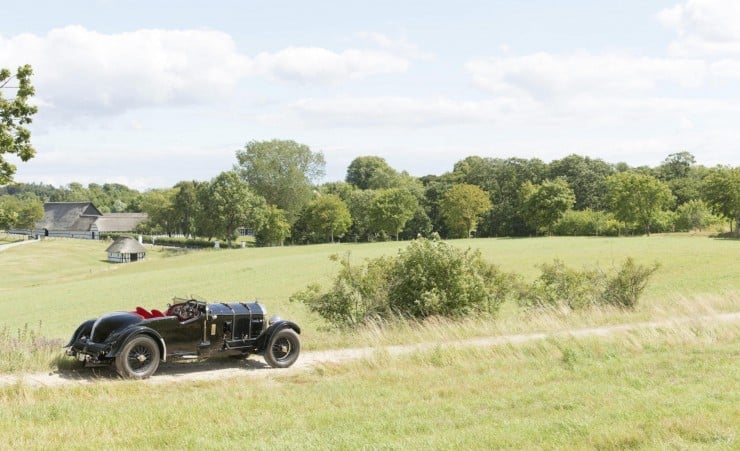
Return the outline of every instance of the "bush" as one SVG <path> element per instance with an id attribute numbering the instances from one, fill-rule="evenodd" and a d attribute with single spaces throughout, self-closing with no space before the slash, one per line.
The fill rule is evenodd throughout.
<path id="1" fill-rule="evenodd" d="M 355 267 L 351 265 L 349 253 L 342 257 L 336 254 L 329 257 L 335 261 L 340 261 L 341 267 L 330 290 L 322 294 L 317 284 L 310 285 L 304 290 L 292 295 L 289 301 L 306 303 L 310 310 L 317 313 L 334 325 L 345 326 L 351 326 L 361 324 L 373 319 L 389 316 L 388 293 L 388 268 L 392 263 L 388 257 L 382 257 L 368 261 L 366 265 Z"/>
<path id="2" fill-rule="evenodd" d="M 585 270 L 579 271 L 566 267 L 562 261 L 556 259 L 552 264 L 544 264 L 540 265 L 541 274 L 523 294 L 520 303 L 527 307 L 553 307 L 565 305 L 572 309 L 578 309 L 599 303 L 602 291 L 601 274 L 594 270 Z"/>
<path id="3" fill-rule="evenodd" d="M 479 251 L 466 250 L 462 251 L 439 240 L 416 239 L 399 256 L 391 267 L 389 299 L 391 310 L 419 318 L 431 316 L 461 316 L 474 311 L 496 312 L 500 304 L 505 298 L 510 286 L 509 277 L 485 261 Z"/>
<path id="4" fill-rule="evenodd" d="M 676 230 L 681 231 L 702 230 L 710 227 L 718 223 L 719 219 L 712 214 L 708 206 L 702 200 L 691 200 L 678 207 L 676 211 Z"/>
<path id="5" fill-rule="evenodd" d="M 656 263 L 649 267 L 635 264 L 632 258 L 628 258 L 616 274 L 606 279 L 605 288 L 602 297 L 604 303 L 614 306 L 632 308 L 636 306 L 638 299 L 646 287 L 649 279 L 658 268 L 660 264 Z"/>
<path id="6" fill-rule="evenodd" d="M 394 258 L 384 257 L 367 261 L 365 265 L 355 267 L 350 264 L 349 256 L 342 257 L 332 256 L 343 265 L 328 292 L 322 293 L 316 284 L 291 296 L 291 300 L 305 303 L 309 308 L 336 326 L 351 326 L 377 319 L 390 319 L 397 317 L 461 316 L 473 312 L 495 313 L 501 304 L 512 291 L 513 279 L 485 261 L 479 251 L 462 251 L 437 239 L 431 240 L 421 238 L 413 241 Z"/>
<path id="7" fill-rule="evenodd" d="M 615 273 L 607 274 L 597 269 L 591 270 L 586 269 L 578 271 L 567 267 L 560 261 L 556 260 L 551 264 L 544 264 L 540 266 L 542 273 L 530 286 L 524 288 L 520 293 L 519 304 L 527 308 L 542 307 L 559 307 L 564 306 L 571 309 L 582 309 L 597 305 L 608 305 L 624 308 L 634 308 L 640 296 L 646 287 L 650 277 L 660 267 L 657 263 L 650 266 L 637 265 L 632 258 L 628 258 Z"/>
<path id="8" fill-rule="evenodd" d="M 620 230 L 624 228 L 623 224 L 615 219 L 612 214 L 588 209 L 582 211 L 570 210 L 565 212 L 563 216 L 553 225 L 553 234 L 561 236 L 619 236 Z"/>

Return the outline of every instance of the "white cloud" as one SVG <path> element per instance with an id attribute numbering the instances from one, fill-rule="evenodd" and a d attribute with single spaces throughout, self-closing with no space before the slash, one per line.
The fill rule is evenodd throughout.
<path id="1" fill-rule="evenodd" d="M 321 84 L 369 77 L 374 75 L 406 72 L 410 63 L 409 58 L 381 49 L 347 49 L 339 52 L 317 47 L 291 47 L 271 53 L 261 53 L 253 58 L 239 52 L 230 34 L 213 30 L 167 30 L 153 29 L 111 34 L 99 33 L 80 26 L 68 26 L 49 31 L 46 35 L 22 34 L 6 38 L 0 35 L 0 67 L 14 67 L 28 63 L 34 67 L 35 102 L 43 107 L 43 114 L 53 114 L 66 120 L 77 115 L 90 116 L 117 114 L 136 108 L 213 104 L 229 99 L 238 84 L 246 77 L 260 76 L 272 80 Z M 400 41 L 410 52 L 414 47 L 405 41 Z M 392 46 L 390 41 L 383 45 Z"/>
<path id="2" fill-rule="evenodd" d="M 311 82 L 328 83 L 348 79 L 357 79 L 379 74 L 397 73 L 404 72 L 409 68 L 409 60 L 383 51 L 359 49 L 351 49 L 340 52 L 334 52 L 323 48 L 311 47 L 292 47 L 273 53 L 261 53 L 254 58 L 255 72 L 272 79 L 302 82 Z"/>
<path id="3" fill-rule="evenodd" d="M 382 33 L 374 32 L 361 32 L 356 35 L 373 43 L 384 51 L 405 58 L 415 60 L 434 60 L 434 54 L 421 50 L 417 45 L 411 42 L 404 36 L 394 38 Z"/>
<path id="4" fill-rule="evenodd" d="M 642 95 L 665 83 L 684 88 L 696 87 L 703 84 L 707 75 L 707 67 L 703 61 L 691 59 L 672 59 L 637 57 L 626 55 L 602 55 L 582 54 L 560 55 L 541 52 L 524 56 L 496 57 L 471 61 L 465 66 L 477 86 L 495 95 L 511 95 L 526 96 L 541 101 L 546 101 L 586 93 L 598 96 Z"/>
<path id="5" fill-rule="evenodd" d="M 672 55 L 681 56 L 740 54 L 740 3 L 736 0 L 688 0 L 661 11 L 657 14 L 658 20 L 666 27 L 677 32 L 678 39 L 671 43 L 669 50 Z"/>
<path id="6" fill-rule="evenodd" d="M 418 98 L 385 96 L 379 97 L 307 98 L 294 102 L 289 108 L 302 124 L 310 126 L 335 127 L 427 127 L 482 123 L 495 123 L 503 119 L 508 114 L 524 115 L 526 111 L 531 111 L 531 104 L 517 100 L 500 99 L 496 101 L 467 101 L 444 98 Z"/>
<path id="7" fill-rule="evenodd" d="M 105 113 L 118 113 L 131 108 L 210 102 L 214 99 L 221 99 L 230 93 L 237 82 L 250 68 L 249 59 L 239 54 L 231 37 L 223 32 L 204 30 L 169 31 L 165 30 L 144 30 L 115 34 L 104 34 L 88 30 L 78 25 L 51 30 L 46 36 L 24 34 L 6 39 L 0 38 L 0 65 L 11 66 L 29 63 L 34 67 L 34 81 L 38 99 L 48 107 L 56 108 L 65 115 L 80 109 L 90 115 Z"/>

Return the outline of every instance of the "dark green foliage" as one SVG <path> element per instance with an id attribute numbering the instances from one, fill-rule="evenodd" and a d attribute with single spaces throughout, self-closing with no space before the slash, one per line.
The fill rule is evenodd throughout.
<path id="1" fill-rule="evenodd" d="M 576 310 L 599 305 L 609 305 L 622 308 L 634 308 L 652 275 L 660 267 L 657 263 L 650 266 L 637 265 L 632 258 L 628 258 L 614 274 L 608 274 L 598 269 L 589 269 L 577 270 L 567 267 L 561 260 L 556 260 L 551 264 L 544 264 L 540 266 L 542 273 L 529 287 L 525 287 L 520 294 L 520 305 L 530 308 L 543 307 L 565 307 Z"/>
<path id="2" fill-rule="evenodd" d="M 4 68 L 0 69 L 0 186 L 12 181 L 16 170 L 15 166 L 5 159 L 4 154 L 15 155 L 25 162 L 35 156 L 35 150 L 30 143 L 31 133 L 25 126 L 33 122 L 31 118 L 37 111 L 37 107 L 29 104 L 29 99 L 35 94 L 35 90 L 30 80 L 33 71 L 30 65 L 19 66 L 15 75 L 11 74 L 10 70 Z M 4 88 L 15 93 L 9 98 L 4 98 L 3 93 Z M 9 86 L 10 81 L 16 82 L 18 86 Z"/>
<path id="3" fill-rule="evenodd" d="M 555 223 L 552 230 L 555 235 L 562 236 L 618 236 L 624 228 L 624 224 L 616 220 L 611 213 L 606 213 L 587 209 L 582 211 L 570 210 L 565 212 L 563 216 Z"/>
<path id="4" fill-rule="evenodd" d="M 474 312 L 495 313 L 505 298 L 511 286 L 509 277 L 485 261 L 478 250 L 470 250 L 462 251 L 438 240 L 417 239 L 401 252 L 390 269 L 389 300 L 391 310 L 417 318 L 432 316 L 461 316 Z"/>
<path id="5" fill-rule="evenodd" d="M 0 229 L 13 229 L 28 230 L 33 229 L 36 222 L 43 217 L 44 211 L 42 203 L 33 197 L 24 199 L 12 196 L 0 196 Z"/>
<path id="6" fill-rule="evenodd" d="M 439 240 L 429 240 L 422 238 L 414 241 L 395 258 L 384 257 L 367 261 L 364 265 L 352 266 L 349 257 L 334 257 L 342 266 L 331 288 L 323 294 L 315 284 L 292 296 L 291 300 L 305 303 L 313 311 L 318 313 L 334 326 L 345 327 L 364 323 L 378 318 L 387 319 L 402 317 L 424 318 L 431 316 L 460 316 L 474 312 L 496 313 L 500 305 L 513 290 L 512 276 L 503 273 L 483 259 L 479 251 L 462 251 Z"/>
<path id="7" fill-rule="evenodd" d="M 274 205 L 283 210 L 289 223 L 294 224 L 301 210 L 313 198 L 313 183 L 324 176 L 325 162 L 322 152 L 314 152 L 307 146 L 291 140 L 273 140 L 269 141 L 250 141 L 243 149 L 236 152 L 237 162 L 235 169 L 254 193 L 264 198 L 268 205 Z"/>
<path id="8" fill-rule="evenodd" d="M 389 268 L 393 263 L 391 258 L 383 257 L 367 261 L 365 265 L 352 266 L 349 255 L 340 256 L 335 254 L 330 258 L 341 263 L 341 267 L 332 286 L 326 293 L 321 293 L 318 284 L 311 284 L 306 289 L 291 296 L 290 301 L 295 302 L 304 302 L 310 310 L 317 313 L 335 326 L 342 327 L 347 327 L 365 323 L 378 318 L 387 318 L 391 316 L 391 312 L 388 301 Z"/>
<path id="9" fill-rule="evenodd" d="M 719 218 L 713 215 L 707 205 L 701 200 L 691 200 L 679 206 L 676 212 L 676 230 L 681 231 L 702 230 L 719 222 Z"/>

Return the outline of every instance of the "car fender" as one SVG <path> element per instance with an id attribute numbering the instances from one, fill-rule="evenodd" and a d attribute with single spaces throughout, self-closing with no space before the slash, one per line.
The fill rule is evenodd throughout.
<path id="1" fill-rule="evenodd" d="M 72 336 L 70 340 L 64 347 L 67 348 L 71 347 L 80 337 L 84 335 L 89 337 L 96 319 L 91 319 L 82 323 L 75 331 Z"/>
<path id="2" fill-rule="evenodd" d="M 285 328 L 289 328 L 293 329 L 296 333 L 301 334 L 300 328 L 297 324 L 291 321 L 287 320 L 279 320 L 270 325 L 270 326 L 263 334 L 258 337 L 256 342 L 256 346 L 258 353 L 264 352 L 273 335 L 280 330 Z"/>
<path id="3" fill-rule="evenodd" d="M 132 338 L 139 335 L 149 335 L 158 344 L 160 351 L 161 361 L 166 361 L 167 352 L 165 340 L 157 331 L 149 327 L 138 324 L 128 327 L 115 335 L 115 337 L 109 337 L 109 339 L 114 338 L 115 342 L 112 346 L 106 357 L 113 358 L 117 357 L 126 343 Z"/>

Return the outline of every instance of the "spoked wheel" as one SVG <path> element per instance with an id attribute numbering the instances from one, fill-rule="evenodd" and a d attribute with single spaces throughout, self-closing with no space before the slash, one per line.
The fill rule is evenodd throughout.
<path id="1" fill-rule="evenodd" d="M 285 328 L 273 334 L 264 355 L 265 360 L 272 368 L 286 368 L 291 366 L 298 358 L 300 351 L 300 341 L 297 333 L 293 330 L 289 328 Z"/>
<path id="2" fill-rule="evenodd" d="M 133 379 L 144 379 L 149 377 L 157 370 L 160 360 L 160 351 L 158 345 L 151 337 L 144 335 L 138 335 L 129 340 L 124 346 L 120 354 L 115 360 L 116 371 L 121 377 Z"/>

